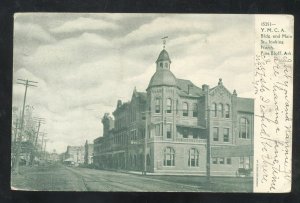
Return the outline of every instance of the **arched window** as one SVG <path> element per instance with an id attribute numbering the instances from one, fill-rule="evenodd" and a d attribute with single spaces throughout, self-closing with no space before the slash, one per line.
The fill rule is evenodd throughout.
<path id="1" fill-rule="evenodd" d="M 165 68 L 168 68 L 168 63 L 165 63 Z"/>
<path id="2" fill-rule="evenodd" d="M 183 116 L 188 116 L 188 105 L 185 101 L 183 104 Z"/>
<path id="3" fill-rule="evenodd" d="M 216 103 L 212 103 L 212 108 L 211 106 L 212 110 L 211 108 L 212 116 L 215 117 L 217 116 L 217 107 Z"/>
<path id="4" fill-rule="evenodd" d="M 172 101 L 169 97 L 167 100 L 167 113 L 171 113 L 172 111 Z"/>
<path id="5" fill-rule="evenodd" d="M 193 117 L 198 117 L 198 106 L 195 102 L 193 105 Z"/>
<path id="6" fill-rule="evenodd" d="M 218 114 L 221 116 L 219 117 L 223 117 L 223 104 L 219 103 L 221 104 L 218 104 Z"/>
<path id="7" fill-rule="evenodd" d="M 226 104 L 225 107 L 225 118 L 229 118 L 230 116 L 230 108 L 229 104 Z"/>
<path id="8" fill-rule="evenodd" d="M 162 69 L 163 67 L 163 63 L 161 61 L 160 66 Z"/>
<path id="9" fill-rule="evenodd" d="M 164 166 L 175 166 L 175 150 L 173 148 L 169 147 L 167 147 L 166 149 L 165 147 L 164 154 Z"/>
<path id="10" fill-rule="evenodd" d="M 160 98 L 156 98 L 155 103 L 155 113 L 160 113 Z"/>
<path id="11" fill-rule="evenodd" d="M 189 150 L 189 153 L 188 166 L 195 167 L 199 166 L 199 153 L 197 149 L 193 148 Z"/>
<path id="12" fill-rule="evenodd" d="M 241 119 L 240 117 L 239 130 L 239 138 L 245 139 L 249 139 L 250 138 L 249 129 L 249 122 L 246 118 L 242 117 Z"/>

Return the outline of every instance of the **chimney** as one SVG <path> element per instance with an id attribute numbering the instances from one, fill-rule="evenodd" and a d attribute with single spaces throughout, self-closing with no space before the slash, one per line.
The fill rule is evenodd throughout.
<path id="1" fill-rule="evenodd" d="M 202 86 L 202 90 L 203 92 L 207 92 L 209 90 L 209 86 L 207 84 L 203 84 Z"/>
<path id="2" fill-rule="evenodd" d="M 118 108 L 122 105 L 122 101 L 120 100 L 118 100 L 117 104 L 117 108 Z"/>

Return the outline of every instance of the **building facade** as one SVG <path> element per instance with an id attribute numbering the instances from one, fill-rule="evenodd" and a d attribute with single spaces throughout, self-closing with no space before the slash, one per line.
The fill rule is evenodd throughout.
<path id="1" fill-rule="evenodd" d="M 87 165 L 93 164 L 93 152 L 94 148 L 93 144 L 89 144 L 87 140 L 86 141 L 86 142 L 84 146 L 85 150 L 84 148 L 84 164 Z"/>
<path id="2" fill-rule="evenodd" d="M 77 165 L 84 164 L 85 148 L 84 146 L 67 146 L 67 151 L 65 153 L 63 162 L 68 163 L 66 162 L 73 164 L 73 165 Z"/>
<path id="3" fill-rule="evenodd" d="M 235 176 L 241 171 L 251 171 L 253 163 L 253 125 L 254 99 L 238 97 L 236 91 L 228 91 L 220 78 L 215 87 L 210 88 L 206 83 L 199 88 L 189 80 L 176 78 L 171 71 L 171 62 L 168 52 L 163 48 L 156 61 L 156 71 L 152 77 L 145 92 L 139 92 L 134 88 L 130 102 L 117 101 L 117 106 L 112 116 L 105 114 L 102 120 L 103 126 L 103 136 L 94 140 L 94 163 L 96 167 L 104 169 L 118 169 L 134 171 L 146 171 L 151 173 L 170 174 L 192 174 L 205 175 L 209 169 L 211 175 L 220 176 Z"/>

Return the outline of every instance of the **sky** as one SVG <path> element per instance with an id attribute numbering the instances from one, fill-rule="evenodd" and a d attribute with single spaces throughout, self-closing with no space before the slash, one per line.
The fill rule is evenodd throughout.
<path id="1" fill-rule="evenodd" d="M 254 25 L 254 17 L 249 15 L 224 15 L 184 14 L 116 14 L 102 13 L 95 14 L 81 13 L 17 13 L 14 17 L 13 94 L 13 106 L 21 107 L 24 94 L 24 86 L 16 83 L 17 79 L 26 79 L 38 82 L 37 87 L 29 87 L 26 104 L 34 107 L 34 116 L 45 118 L 46 124 L 41 126 L 41 131 L 47 132 L 47 151 L 51 152 L 55 149 L 59 153 L 66 151 L 67 145 L 83 145 L 87 139 L 90 144 L 96 138 L 102 135 L 102 126 L 101 119 L 105 112 L 112 113 L 116 107 L 117 100 L 130 101 L 134 87 L 139 91 L 145 91 L 151 78 L 155 71 L 155 62 L 162 48 L 162 37 L 167 36 L 166 48 L 172 61 L 171 70 L 177 78 L 190 80 L 196 85 L 208 84 L 211 88 L 217 85 L 219 78 L 222 78 L 224 86 L 230 91 L 236 90 L 239 97 L 253 97 Z"/>

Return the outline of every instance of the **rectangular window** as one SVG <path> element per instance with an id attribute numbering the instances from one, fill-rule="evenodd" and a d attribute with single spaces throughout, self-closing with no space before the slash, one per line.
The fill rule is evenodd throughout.
<path id="1" fill-rule="evenodd" d="M 226 162 L 229 166 L 232 162 L 231 163 L 231 158 L 227 158 L 226 161 Z"/>
<path id="2" fill-rule="evenodd" d="M 167 99 L 167 113 L 171 113 L 172 111 L 172 100 L 171 99 Z"/>
<path id="3" fill-rule="evenodd" d="M 213 141 L 219 141 L 219 128 L 215 127 L 213 129 Z"/>
<path id="4" fill-rule="evenodd" d="M 183 104 L 183 116 L 188 116 L 188 105 L 185 101 Z"/>
<path id="5" fill-rule="evenodd" d="M 218 163 L 218 159 L 216 158 L 212 158 L 212 162 L 213 164 L 217 164 Z"/>
<path id="6" fill-rule="evenodd" d="M 158 97 L 155 101 L 155 113 L 160 113 L 160 100 Z"/>
<path id="7" fill-rule="evenodd" d="M 219 158 L 219 162 L 220 164 L 224 164 L 224 158 Z"/>
<path id="8" fill-rule="evenodd" d="M 167 129 L 167 138 L 171 138 L 172 137 L 171 132 L 171 124 L 168 124 L 166 125 Z"/>
<path id="9" fill-rule="evenodd" d="M 155 127 L 155 135 L 157 136 L 161 136 L 160 128 L 160 124 L 156 124 Z"/>
<path id="10" fill-rule="evenodd" d="M 224 128 L 223 131 L 223 141 L 225 142 L 229 142 L 229 128 Z"/>

